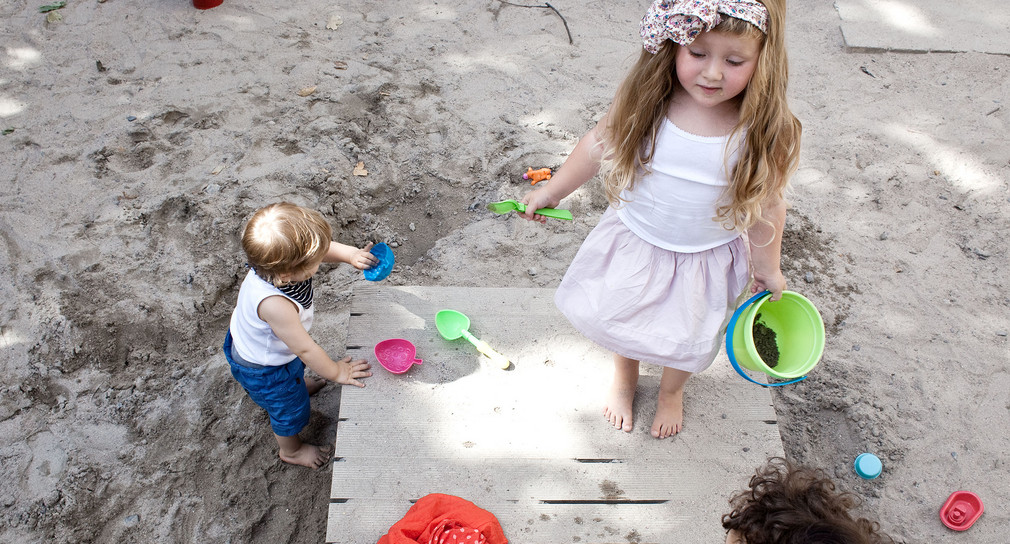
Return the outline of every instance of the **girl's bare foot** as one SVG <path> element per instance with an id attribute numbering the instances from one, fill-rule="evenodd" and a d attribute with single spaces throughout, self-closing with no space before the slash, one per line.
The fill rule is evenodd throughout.
<path id="1" fill-rule="evenodd" d="M 618 388 L 616 383 L 611 386 L 604 409 L 604 415 L 615 428 L 628 432 L 633 431 L 633 402 L 635 394 L 635 389 L 630 390 Z"/>
<path id="2" fill-rule="evenodd" d="M 326 381 L 322 379 L 310 376 L 306 376 L 304 380 L 308 394 L 311 396 L 315 394 L 320 390 L 326 385 Z"/>
<path id="3" fill-rule="evenodd" d="M 652 436 L 659 439 L 667 438 L 680 432 L 683 424 L 683 390 L 691 373 L 667 367 L 664 371 L 661 380 L 656 413 L 651 428 Z"/>
<path id="4" fill-rule="evenodd" d="M 671 395 L 666 395 L 660 394 L 657 403 L 657 409 L 651 429 L 651 433 L 653 437 L 663 439 L 671 436 L 680 432 L 683 422 L 683 390 Z"/>
<path id="5" fill-rule="evenodd" d="M 607 397 L 604 409 L 604 414 L 608 421 L 616 428 L 628 432 L 633 431 L 633 403 L 637 387 L 639 372 L 639 362 L 616 354 L 614 358 L 615 368 L 614 379 Z"/>
<path id="6" fill-rule="evenodd" d="M 282 450 L 279 454 L 281 460 L 290 464 L 303 466 L 314 469 L 318 469 L 327 463 L 330 457 L 332 450 L 331 446 L 320 446 L 304 443 L 292 454 L 288 455 Z"/>

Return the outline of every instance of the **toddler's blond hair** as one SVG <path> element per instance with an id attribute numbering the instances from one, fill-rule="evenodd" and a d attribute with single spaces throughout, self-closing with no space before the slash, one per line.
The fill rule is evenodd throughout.
<path id="1" fill-rule="evenodd" d="M 319 212 L 286 202 L 281 202 L 269 205 L 256 211 L 247 223 L 242 236 L 242 245 L 250 265 L 262 279 L 276 283 L 279 274 L 295 274 L 309 269 L 322 260 L 328 250 L 332 234 L 331 227 Z"/>

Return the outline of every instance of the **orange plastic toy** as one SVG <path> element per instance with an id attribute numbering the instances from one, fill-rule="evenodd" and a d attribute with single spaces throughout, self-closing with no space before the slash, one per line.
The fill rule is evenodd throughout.
<path id="1" fill-rule="evenodd" d="M 530 185 L 534 185 L 540 181 L 549 180 L 551 177 L 551 168 L 544 168 L 537 170 L 533 170 L 530 166 L 525 174 L 523 174 L 523 178 L 532 180 Z"/>

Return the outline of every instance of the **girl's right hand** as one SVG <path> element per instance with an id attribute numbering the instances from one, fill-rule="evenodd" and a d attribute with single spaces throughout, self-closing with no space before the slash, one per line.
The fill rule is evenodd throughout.
<path id="1" fill-rule="evenodd" d="M 780 299 L 786 287 L 786 280 L 780 269 L 772 273 L 768 274 L 763 274 L 757 271 L 753 272 L 754 280 L 751 290 L 753 294 L 766 290 L 771 293 L 770 301 L 775 301 Z"/>
<path id="2" fill-rule="evenodd" d="M 518 215 L 525 219 L 542 223 L 546 223 L 546 217 L 534 213 L 534 211 L 543 208 L 555 208 L 560 204 L 560 200 L 552 195 L 549 191 L 547 186 L 544 186 L 528 193 L 520 201 L 526 205 L 526 211 Z"/>

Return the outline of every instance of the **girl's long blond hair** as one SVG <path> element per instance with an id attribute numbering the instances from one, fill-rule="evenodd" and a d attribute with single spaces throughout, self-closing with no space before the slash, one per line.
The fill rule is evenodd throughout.
<path id="1" fill-rule="evenodd" d="M 719 221 L 731 229 L 745 230 L 758 221 L 769 223 L 761 215 L 761 204 L 776 197 L 781 198 L 789 178 L 797 168 L 802 125 L 791 112 L 787 103 L 788 64 L 784 40 L 784 0 L 761 0 L 768 12 L 767 35 L 748 22 L 726 16 L 712 31 L 760 38 L 761 46 L 754 74 L 742 96 L 739 121 L 730 133 L 729 146 L 741 145 L 738 159 L 729 177 L 729 203 L 719 207 L 713 220 Z M 615 206 L 623 200 L 620 196 L 623 191 L 633 189 L 637 177 L 647 170 L 653 156 L 657 133 L 678 85 L 675 72 L 675 44 L 671 41 L 664 45 L 656 55 L 643 50 L 638 60 L 620 86 L 610 110 L 601 137 L 604 146 L 603 181 L 608 201 Z"/>

